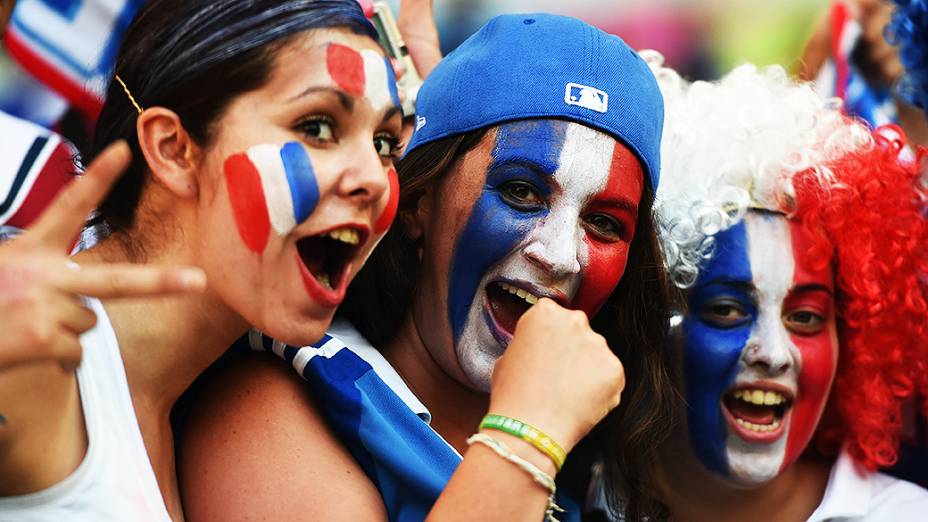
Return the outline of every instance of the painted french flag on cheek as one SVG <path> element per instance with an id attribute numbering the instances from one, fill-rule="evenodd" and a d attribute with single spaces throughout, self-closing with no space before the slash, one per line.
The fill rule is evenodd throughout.
<path id="1" fill-rule="evenodd" d="M 365 97 L 370 101 L 375 110 L 380 110 L 391 105 L 401 107 L 392 66 L 386 57 L 372 50 L 357 51 L 347 46 L 335 43 L 330 43 L 327 49 L 327 66 L 329 73 L 336 85 L 350 95 L 356 97 Z"/>
<path id="2" fill-rule="evenodd" d="M 266 144 L 251 147 L 247 152 L 234 154 L 228 157 L 224 165 L 224 170 L 232 209 L 240 236 L 245 244 L 252 252 L 259 253 L 264 251 L 272 228 L 278 235 L 285 235 L 310 216 L 319 200 L 319 189 L 311 161 L 303 146 L 296 142 L 289 142 L 282 146 Z"/>

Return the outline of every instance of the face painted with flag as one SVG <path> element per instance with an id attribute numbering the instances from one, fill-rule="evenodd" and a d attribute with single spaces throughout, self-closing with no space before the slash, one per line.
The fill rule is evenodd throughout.
<path id="1" fill-rule="evenodd" d="M 228 280 L 212 279 L 227 300 L 254 309 L 241 315 L 260 319 L 252 323 L 277 338 L 290 338 L 291 345 L 312 342 L 311 335 L 296 338 L 293 333 L 312 330 L 317 340 L 346 294 L 347 286 L 396 216 L 399 194 L 398 178 L 392 162 L 397 153 L 401 124 L 401 111 L 391 67 L 371 39 L 345 31 L 327 31 L 325 44 L 317 34 L 296 40 L 280 51 L 266 86 L 240 96 L 229 106 L 207 153 L 206 163 L 219 167 L 221 197 L 203 194 L 198 198 L 202 205 L 223 207 L 210 215 L 206 245 L 202 246 L 210 273 L 236 275 Z M 201 184 L 201 192 L 212 190 L 212 184 Z"/>
<path id="2" fill-rule="evenodd" d="M 548 297 L 565 306 L 595 314 L 615 288 L 623 273 L 638 217 L 638 206 L 643 188 L 643 172 L 638 160 L 624 145 L 608 135 L 580 124 L 557 120 L 528 120 L 504 124 L 488 135 L 443 184 L 431 232 L 426 232 L 426 277 L 438 279 L 423 288 L 447 289 L 443 299 L 436 294 L 435 310 L 445 310 L 457 364 L 472 386 L 488 391 L 494 364 L 510 342 L 519 317 L 541 297 Z M 448 345 L 427 340 L 426 345 Z"/>
<path id="3" fill-rule="evenodd" d="M 773 212 L 750 211 L 743 221 L 715 236 L 715 253 L 688 294 L 689 309 L 683 323 L 686 338 L 684 365 L 689 437 L 695 454 L 707 468 L 737 485 L 750 486 L 768 482 L 789 467 L 808 446 L 823 412 L 836 371 L 838 352 L 834 307 L 834 281 L 830 263 L 813 263 L 808 257 L 812 238 L 800 223 Z"/>

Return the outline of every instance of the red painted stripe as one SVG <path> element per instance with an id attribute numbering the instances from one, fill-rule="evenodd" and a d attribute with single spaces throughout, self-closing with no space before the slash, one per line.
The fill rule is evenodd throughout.
<path id="1" fill-rule="evenodd" d="M 349 47 L 332 42 L 327 49 L 327 67 L 330 75 L 337 85 L 348 94 L 358 97 L 363 95 L 365 90 L 365 79 L 363 58 L 360 53 Z"/>
<path id="2" fill-rule="evenodd" d="M 59 143 L 42 167 L 38 175 L 30 187 L 23 187 L 28 193 L 20 206 L 12 216 L 5 223 L 21 229 L 27 229 L 44 211 L 64 187 L 74 179 L 75 168 L 73 160 L 73 150 L 65 143 Z M 83 219 L 87 216 L 75 216 L 75 219 Z"/>
<path id="3" fill-rule="evenodd" d="M 388 187 L 389 194 L 387 204 L 383 212 L 376 222 L 374 229 L 375 234 L 380 234 L 386 231 L 390 226 L 394 220 L 397 213 L 400 190 L 397 173 L 392 166 L 387 173 L 389 186 Z"/>
<path id="4" fill-rule="evenodd" d="M 224 165 L 225 176 L 231 205 L 240 236 L 245 244 L 252 252 L 259 253 L 263 252 L 267 244 L 271 228 L 268 210 L 259 172 L 244 152 L 228 157 Z"/>
<path id="5" fill-rule="evenodd" d="M 35 52 L 27 43 L 19 38 L 12 28 L 6 35 L 5 40 L 9 54 L 15 58 L 19 64 L 37 79 L 66 99 L 73 105 L 84 113 L 92 121 L 96 121 L 102 107 L 103 101 L 56 67 L 45 60 L 40 54 Z"/>
<path id="6" fill-rule="evenodd" d="M 781 471 L 793 464 L 804 451 L 810 442 L 820 420 L 835 376 L 838 353 L 837 341 L 833 329 L 810 335 L 790 334 L 790 339 L 798 349 L 801 361 L 797 395 L 790 419 L 789 431 Z M 792 289 L 802 285 L 819 284 L 834 289 L 832 263 L 810 258 L 814 240 L 810 232 L 803 227 L 801 222 L 790 220 L 790 232 L 794 262 Z M 834 305 L 824 292 L 819 291 L 795 293 L 791 292 L 784 301 L 784 312 L 801 308 L 813 310 L 822 315 L 829 315 Z"/>
<path id="7" fill-rule="evenodd" d="M 588 205 L 588 210 L 597 210 L 612 214 L 622 223 L 630 221 L 631 228 L 627 241 L 611 242 L 603 241 L 587 233 L 585 240 L 587 244 L 589 257 L 587 265 L 583 270 L 583 278 L 574 300 L 574 308 L 585 311 L 591 317 L 595 314 L 614 290 L 625 271 L 630 242 L 634 234 L 634 217 L 621 215 L 614 210 L 614 205 L 607 202 L 624 199 L 634 202 L 639 202 L 642 193 L 643 173 L 639 160 L 622 144 L 616 141 L 609 174 L 603 191 L 596 196 Z"/>

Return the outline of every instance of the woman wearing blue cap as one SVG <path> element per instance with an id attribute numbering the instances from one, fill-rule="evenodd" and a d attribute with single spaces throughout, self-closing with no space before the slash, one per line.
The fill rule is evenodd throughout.
<path id="1" fill-rule="evenodd" d="M 398 171 L 403 188 L 398 221 L 361 274 L 330 333 L 314 346 L 294 348 L 254 333 L 251 347 L 275 352 L 287 365 L 259 353 L 238 361 L 214 380 L 188 427 L 180 465 L 188 517 L 368 520 L 474 519 L 538 520 L 546 514 L 575 521 L 580 516 L 578 503 L 559 490 L 560 515 L 546 499 L 566 453 L 617 404 L 627 367 L 629 376 L 620 407 L 606 420 L 622 435 L 606 447 L 606 461 L 629 479 L 629 490 L 637 493 L 649 487 L 648 467 L 675 406 L 663 348 L 668 303 L 650 208 L 658 181 L 662 99 L 647 65 L 620 40 L 575 19 L 540 14 L 496 17 L 449 56 L 432 72 L 419 94 L 415 134 Z M 531 391 L 514 401 L 513 388 Z"/>

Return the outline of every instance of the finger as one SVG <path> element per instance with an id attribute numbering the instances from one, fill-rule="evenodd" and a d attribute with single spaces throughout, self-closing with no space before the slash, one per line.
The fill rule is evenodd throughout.
<path id="1" fill-rule="evenodd" d="M 118 141 L 105 149 L 87 169 L 84 173 L 67 186 L 56 198 L 28 233 L 34 240 L 60 251 L 66 251 L 80 232 L 89 214 L 96 208 L 106 195 L 114 182 L 128 166 L 131 159 L 131 152 L 125 141 Z"/>
<path id="2" fill-rule="evenodd" d="M 62 327 L 73 334 L 79 335 L 91 329 L 96 324 L 97 318 L 94 312 L 85 306 L 75 295 L 58 292 L 54 299 L 53 305 L 57 313 L 58 320 Z"/>
<path id="3" fill-rule="evenodd" d="M 79 341 L 79 336 L 71 332 L 61 329 L 53 339 L 51 347 L 53 357 L 64 371 L 69 372 L 75 371 L 81 362 L 82 352 L 82 348 Z"/>
<path id="4" fill-rule="evenodd" d="M 206 284 L 206 277 L 201 269 L 192 267 L 166 267 L 128 264 L 86 265 L 79 267 L 71 263 L 71 268 L 52 277 L 54 286 L 62 290 L 71 293 L 102 298 L 111 298 L 134 297 L 194 293 L 204 291 Z"/>

